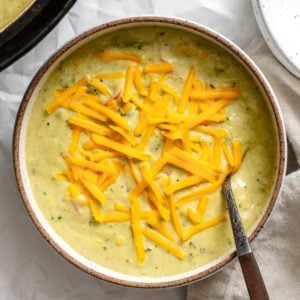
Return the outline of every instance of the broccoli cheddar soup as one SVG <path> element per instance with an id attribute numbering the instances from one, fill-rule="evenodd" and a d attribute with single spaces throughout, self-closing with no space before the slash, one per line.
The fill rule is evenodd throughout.
<path id="1" fill-rule="evenodd" d="M 81 255 L 100 265 L 118 272 L 139 276 L 167 276 L 191 270 L 209 263 L 225 254 L 234 246 L 226 204 L 221 192 L 221 186 L 227 174 L 233 173 L 232 184 L 241 216 L 247 231 L 251 230 L 261 215 L 270 196 L 276 171 L 277 147 L 272 117 L 259 89 L 244 67 L 225 51 L 194 34 L 168 27 L 151 25 L 137 28 L 115 30 L 85 44 L 61 61 L 48 77 L 35 100 L 28 122 L 26 138 L 26 162 L 31 186 L 36 202 L 49 223 L 62 238 Z"/>
<path id="2" fill-rule="evenodd" d="M 1 0 L 0 3 L 0 31 L 5 27 L 31 5 L 34 1 L 35 0 Z"/>

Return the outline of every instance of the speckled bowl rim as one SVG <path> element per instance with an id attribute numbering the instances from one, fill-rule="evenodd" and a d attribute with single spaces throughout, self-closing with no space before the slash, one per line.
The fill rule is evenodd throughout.
<path id="1" fill-rule="evenodd" d="M 110 282 L 130 287 L 149 288 L 161 288 L 178 286 L 198 281 L 211 275 L 232 261 L 236 256 L 236 252 L 229 254 L 222 260 L 203 271 L 192 275 L 183 275 L 188 272 L 183 272 L 181 278 L 173 280 L 160 282 L 135 282 L 114 277 L 95 271 L 88 266 L 80 262 L 59 246 L 51 235 L 42 225 L 38 217 L 34 212 L 27 196 L 20 168 L 20 135 L 26 109 L 28 104 L 32 98 L 32 95 L 39 82 L 51 66 L 67 51 L 75 45 L 80 42 L 91 36 L 107 29 L 117 29 L 121 27 L 133 25 L 163 25 L 172 26 L 198 34 L 203 37 L 224 48 L 241 62 L 246 67 L 258 84 L 265 95 L 265 100 L 269 105 L 272 112 L 277 132 L 278 146 L 278 167 L 272 195 L 263 215 L 258 223 L 249 237 L 250 242 L 254 239 L 264 226 L 272 211 L 278 198 L 283 182 L 286 168 L 287 154 L 287 147 L 285 130 L 282 115 L 276 98 L 268 82 L 263 74 L 252 60 L 236 45 L 218 33 L 206 27 L 193 22 L 175 18 L 148 16 L 141 17 L 132 17 L 109 22 L 91 29 L 81 34 L 67 43 L 50 57 L 48 61 L 41 67 L 32 80 L 22 100 L 17 116 L 14 130 L 13 143 L 13 158 L 15 174 L 19 191 L 26 210 L 35 225 L 42 235 L 54 249 L 71 263 L 80 269 L 100 279 Z"/>

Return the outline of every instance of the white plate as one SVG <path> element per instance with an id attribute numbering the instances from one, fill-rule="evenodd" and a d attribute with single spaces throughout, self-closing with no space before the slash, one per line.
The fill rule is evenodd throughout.
<path id="1" fill-rule="evenodd" d="M 292 73 L 300 79 L 300 4 L 300 0 L 252 0 L 252 3 L 256 19 L 262 34 L 271 51 L 284 66 Z"/>

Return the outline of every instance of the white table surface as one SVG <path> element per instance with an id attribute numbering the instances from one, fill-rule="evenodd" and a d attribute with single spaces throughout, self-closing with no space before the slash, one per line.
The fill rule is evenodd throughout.
<path id="1" fill-rule="evenodd" d="M 72 37 L 92 27 L 117 18 L 138 15 L 149 14 L 180 17 L 204 24 L 222 33 L 243 48 L 258 31 L 253 14 L 250 0 L 191 0 L 187 1 L 169 0 L 78 0 L 74 7 L 53 31 L 33 50 L 0 74 L 0 296 L 0 300 L 28 299 L 46 300 L 50 299 L 63 300 L 123 299 L 128 300 L 145 298 L 150 299 L 178 300 L 185 299 L 185 288 L 158 290 L 140 290 L 120 287 L 97 280 L 74 267 L 52 249 L 39 234 L 24 211 L 16 186 L 13 170 L 11 144 L 14 122 L 17 110 L 23 94 L 32 77 L 45 60 L 55 51 Z"/>

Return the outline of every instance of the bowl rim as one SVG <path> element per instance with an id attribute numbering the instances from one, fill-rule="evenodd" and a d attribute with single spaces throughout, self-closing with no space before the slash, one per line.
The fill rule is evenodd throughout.
<path id="1" fill-rule="evenodd" d="M 207 277 L 218 271 L 233 260 L 236 256 L 236 251 L 230 254 L 216 264 L 203 271 L 174 280 L 159 282 L 136 282 L 113 277 L 94 270 L 79 261 L 61 248 L 51 235 L 42 225 L 38 217 L 34 212 L 32 208 L 26 192 L 20 165 L 20 143 L 21 131 L 23 124 L 26 109 L 32 98 L 32 95 L 41 80 L 55 62 L 59 59 L 70 49 L 78 43 L 102 31 L 132 24 L 147 25 L 163 25 L 174 26 L 183 30 L 191 31 L 204 37 L 216 44 L 220 44 L 228 52 L 245 65 L 251 75 L 258 83 L 265 95 L 265 100 L 269 105 L 273 115 L 278 142 L 278 165 L 272 193 L 269 201 L 260 220 L 249 237 L 250 242 L 255 238 L 264 226 L 275 206 L 281 190 L 286 170 L 287 152 L 287 144 L 284 123 L 278 102 L 274 93 L 266 78 L 260 70 L 244 51 L 224 36 L 209 28 L 200 24 L 178 18 L 171 17 L 149 16 L 141 16 L 139 17 L 132 17 L 115 20 L 92 28 L 86 31 L 72 39 L 54 53 L 50 57 L 40 68 L 33 78 L 26 91 L 21 102 L 16 118 L 13 136 L 13 163 L 18 189 L 25 209 L 38 230 L 41 234 L 54 249 L 68 261 L 78 268 L 95 277 L 111 283 L 119 284 L 123 286 L 141 288 L 157 288 L 176 287 L 198 281 Z"/>

